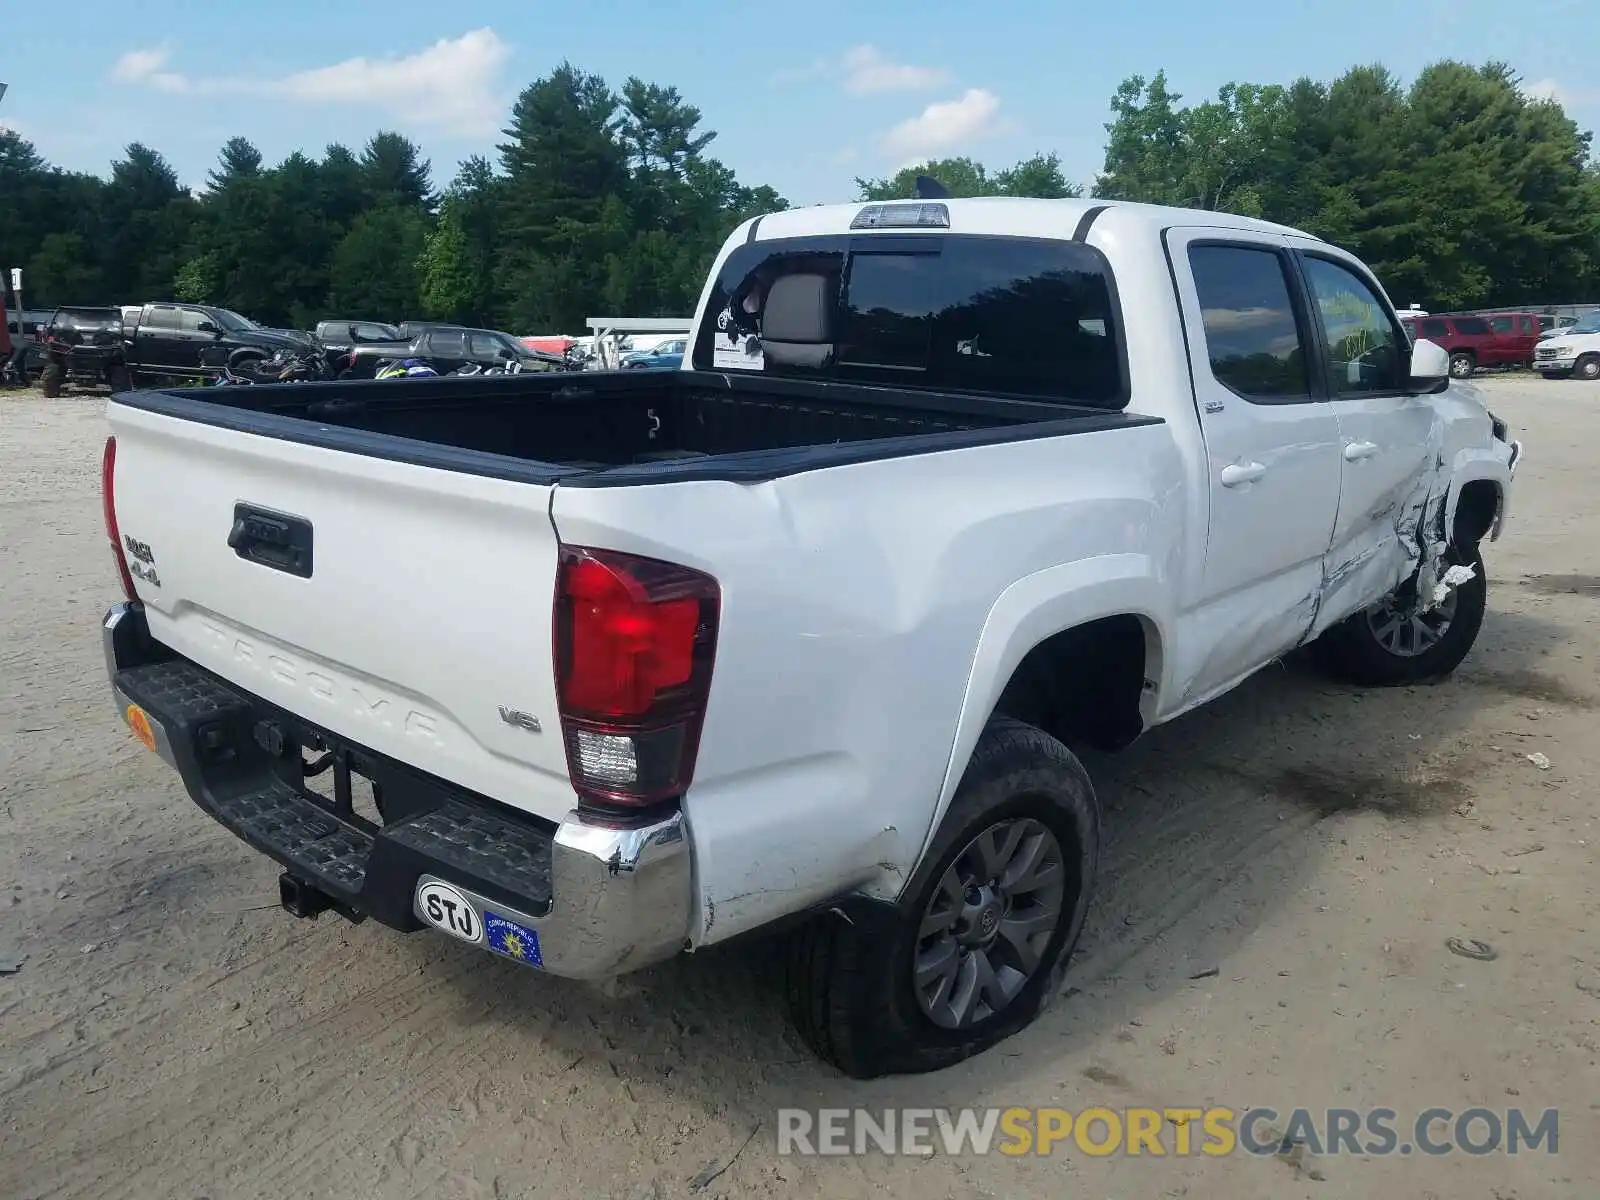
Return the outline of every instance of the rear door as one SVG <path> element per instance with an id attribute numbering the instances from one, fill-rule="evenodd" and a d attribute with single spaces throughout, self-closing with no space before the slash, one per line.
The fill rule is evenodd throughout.
<path id="1" fill-rule="evenodd" d="M 1198 611 L 1200 635 L 1213 648 L 1195 681 L 1195 699 L 1215 691 L 1300 643 L 1310 630 L 1322 584 L 1322 568 L 1338 506 L 1340 475 L 1337 423 L 1330 404 L 1316 392 L 1309 364 L 1313 335 L 1286 238 L 1231 231 L 1174 229 L 1166 235 L 1188 340 L 1191 370 L 1209 467 L 1209 535 Z"/>
<path id="2" fill-rule="evenodd" d="M 1427 468 L 1442 453 L 1442 424 L 1435 397 L 1409 395 L 1410 347 L 1378 283 L 1356 259 L 1321 244 L 1301 252 L 1299 262 L 1315 313 L 1319 364 L 1339 427 L 1341 482 L 1338 512 L 1328 557 L 1329 590 L 1318 616 L 1318 629 L 1325 628 L 1397 585 L 1415 560 L 1401 537 L 1415 538 L 1415 517 L 1431 486 L 1443 486 Z"/>
<path id="3" fill-rule="evenodd" d="M 152 304 L 145 308 L 136 332 L 136 352 L 141 368 L 174 369 L 182 366 L 183 350 L 181 325 L 177 306 L 169 304 Z"/>
<path id="4" fill-rule="evenodd" d="M 436 469 L 231 430 L 116 403 L 108 408 L 117 447 L 115 497 L 121 532 L 149 546 L 151 575 L 136 582 L 154 637 L 212 671 L 347 740 L 556 822 L 573 806 L 554 688 L 551 616 L 559 546 L 549 516 L 551 487 Z M 299 572 L 267 565 L 229 546 L 236 519 L 249 510 L 293 523 L 310 540 L 309 569 Z M 532 718 L 532 724 L 501 717 L 500 709 Z"/>

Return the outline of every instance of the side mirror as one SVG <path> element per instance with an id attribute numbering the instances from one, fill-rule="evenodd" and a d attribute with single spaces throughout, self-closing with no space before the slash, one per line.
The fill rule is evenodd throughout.
<path id="1" fill-rule="evenodd" d="M 219 334 L 220 330 L 213 322 L 207 321 L 200 321 L 196 327 L 198 331 L 202 333 Z"/>
<path id="2" fill-rule="evenodd" d="M 1420 338 L 1412 345 L 1410 372 L 1411 390 L 1416 394 L 1429 394 L 1442 392 L 1448 388 L 1450 380 L 1450 355 L 1445 349 L 1428 340 Z"/>
<path id="3" fill-rule="evenodd" d="M 497 358 L 508 361 L 513 360 L 517 357 L 513 352 L 506 348 L 502 348 L 498 352 Z"/>

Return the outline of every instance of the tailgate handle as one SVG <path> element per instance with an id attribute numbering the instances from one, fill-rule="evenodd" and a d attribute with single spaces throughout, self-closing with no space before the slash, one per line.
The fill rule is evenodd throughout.
<path id="1" fill-rule="evenodd" d="M 304 519 L 242 504 L 235 504 L 232 526 L 226 542 L 240 558 L 302 578 L 310 578 L 312 574 L 312 525 Z"/>

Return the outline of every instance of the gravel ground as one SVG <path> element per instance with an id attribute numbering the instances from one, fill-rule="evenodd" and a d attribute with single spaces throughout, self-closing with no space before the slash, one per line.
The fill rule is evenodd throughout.
<path id="1" fill-rule="evenodd" d="M 1488 549 L 1492 609 L 1476 650 L 1454 679 L 1433 687 L 1367 694 L 1327 685 L 1295 663 L 1270 669 L 1209 708 L 1155 731 L 1119 757 L 1088 762 L 1107 804 L 1110 840 L 1102 887 L 1069 982 L 1077 990 L 1022 1037 L 939 1076 L 853 1084 L 814 1063 L 785 1027 L 769 949 L 758 944 L 677 961 L 602 989 L 550 979 L 431 935 L 290 919 L 275 906 L 275 868 L 196 811 L 171 773 L 121 729 L 106 698 L 96 624 L 115 587 L 97 501 L 103 401 L 0 394 L 0 567 L 8 619 L 0 630 L 0 959 L 26 959 L 0 982 L 0 1197 L 678 1197 L 709 1161 L 736 1161 L 697 1196 L 903 1197 L 1579 1197 L 1600 1175 L 1600 949 L 1594 849 L 1600 595 L 1600 385 L 1498 377 L 1483 386 L 1529 447 L 1505 540 Z M 1071 1147 L 1049 1158 L 780 1158 L 773 1131 L 778 1106 L 1203 1105 L 1331 1106 L 1560 1108 L 1560 1153 L 1431 1158 L 1090 1157 Z M 1447 938 L 1483 938 L 1499 952 L 1490 963 L 1451 954 Z"/>

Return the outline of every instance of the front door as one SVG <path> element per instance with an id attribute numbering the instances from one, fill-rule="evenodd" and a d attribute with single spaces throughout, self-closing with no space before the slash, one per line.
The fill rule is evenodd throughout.
<path id="1" fill-rule="evenodd" d="M 1435 397 L 1409 395 L 1410 348 L 1378 285 L 1358 262 L 1327 246 L 1302 250 L 1299 259 L 1316 316 L 1328 392 L 1338 421 L 1342 471 L 1340 502 L 1328 559 L 1329 589 L 1316 625 L 1327 627 L 1395 588 L 1416 566 L 1418 525 L 1424 512 L 1443 502 L 1447 479 L 1439 469 L 1443 428 Z"/>
<path id="2" fill-rule="evenodd" d="M 1194 609 L 1194 642 L 1204 653 L 1185 668 L 1179 703 L 1194 704 L 1298 645 L 1311 629 L 1322 585 L 1322 568 L 1338 506 L 1340 479 L 1338 427 L 1331 405 L 1317 393 L 1310 365 L 1311 329 L 1304 296 L 1298 287 L 1287 238 L 1232 230 L 1169 230 L 1168 245 L 1187 337 L 1191 372 L 1209 469 L 1209 532 L 1203 579 Z"/>

